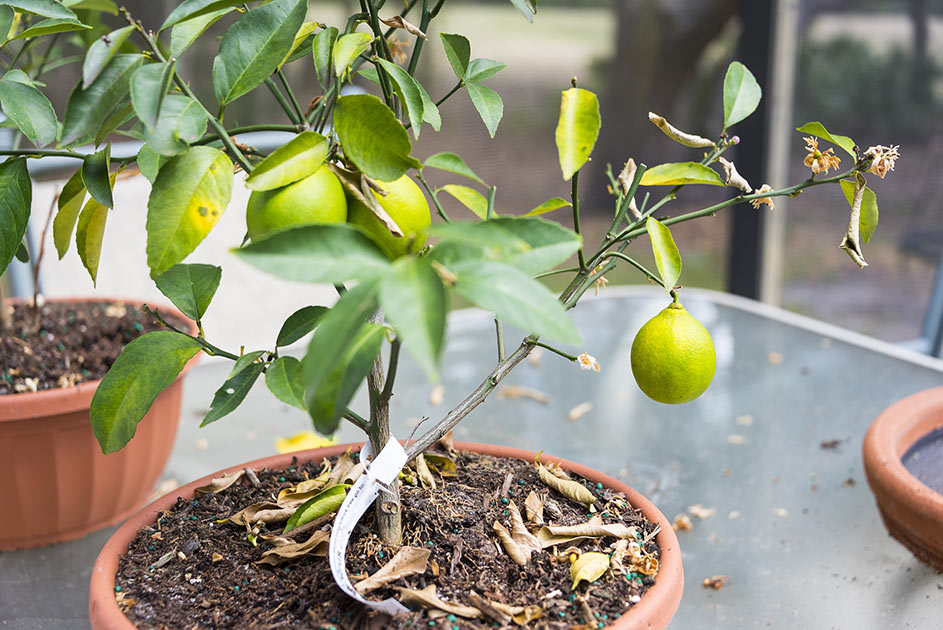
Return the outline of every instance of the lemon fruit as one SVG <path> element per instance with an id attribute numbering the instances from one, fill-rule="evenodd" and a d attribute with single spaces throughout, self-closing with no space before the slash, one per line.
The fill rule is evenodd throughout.
<path id="1" fill-rule="evenodd" d="M 347 203 L 342 185 L 336 176 L 326 166 L 321 166 L 316 172 L 298 181 L 283 187 L 266 191 L 254 191 L 250 196 L 247 206 L 246 221 L 249 238 L 254 240 L 277 230 L 315 223 L 342 223 L 346 221 L 348 212 Z"/>
<path id="2" fill-rule="evenodd" d="M 366 206 L 352 197 L 348 197 L 348 221 L 366 231 L 370 237 L 390 259 L 395 259 L 408 253 L 417 253 L 424 247 L 427 238 L 421 233 L 431 225 L 431 213 L 427 200 L 418 185 L 406 174 L 392 182 L 376 182 L 386 192 L 385 196 L 371 190 L 381 206 L 396 223 L 403 233 L 403 237 L 394 236 L 383 222 Z"/>
<path id="3" fill-rule="evenodd" d="M 713 342 L 706 328 L 685 310 L 676 297 L 673 302 L 641 327 L 634 340 L 631 349 L 631 369 L 638 385 L 643 392 L 655 401 L 668 404 L 679 404 L 693 400 L 702 394 L 711 383 L 716 367 L 716 357 Z"/>

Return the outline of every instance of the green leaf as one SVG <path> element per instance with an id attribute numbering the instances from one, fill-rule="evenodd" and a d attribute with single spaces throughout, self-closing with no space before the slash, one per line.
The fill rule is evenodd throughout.
<path id="1" fill-rule="evenodd" d="M 223 152 L 211 147 L 197 146 L 171 160 L 161 168 L 152 188 L 148 202 L 147 229 L 147 257 L 152 276 L 160 275 L 190 254 L 216 224 L 230 199 L 233 179 L 232 164 Z"/>
<path id="2" fill-rule="evenodd" d="M 154 129 L 143 128 L 143 137 L 152 150 L 162 156 L 171 156 L 178 155 L 188 150 L 191 143 L 201 138 L 206 129 L 208 120 L 204 109 L 195 101 L 187 96 L 176 94 L 169 94 L 165 98 L 160 110 L 160 116 Z"/>
<path id="3" fill-rule="evenodd" d="M 525 217 L 536 216 L 565 207 L 571 206 L 571 203 L 560 197 L 554 197 L 544 202 L 524 215 Z"/>
<path id="4" fill-rule="evenodd" d="M 579 343 L 579 335 L 574 324 L 554 294 L 543 285 L 517 269 L 508 265 L 496 262 L 465 261 L 448 268 L 459 277 L 453 288 L 456 292 L 481 308 L 494 312 L 497 317 L 526 331 L 567 343 Z"/>
<path id="5" fill-rule="evenodd" d="M 82 70 L 82 88 L 87 89 L 112 59 L 122 45 L 128 38 L 134 30 L 134 26 L 125 26 L 97 39 L 89 46 L 84 59 Z"/>
<path id="6" fill-rule="evenodd" d="M 317 430 L 324 434 L 329 434 L 335 431 L 342 416 L 357 390 L 370 371 L 376 358 L 379 354 L 385 337 L 386 328 L 375 324 L 364 324 L 339 356 L 334 354 L 334 360 L 327 360 L 329 368 L 320 380 L 309 384 L 306 389 L 309 400 L 308 411 Z"/>
<path id="7" fill-rule="evenodd" d="M 232 6 L 206 13 L 176 24 L 171 28 L 170 49 L 171 57 L 178 58 L 213 24 L 225 15 L 233 11 Z"/>
<path id="8" fill-rule="evenodd" d="M 53 237 L 60 261 L 67 252 L 80 211 L 85 201 L 86 191 L 82 178 L 82 169 L 80 168 L 70 178 L 64 186 L 57 201 L 58 211 L 53 222 Z"/>
<path id="9" fill-rule="evenodd" d="M 244 0 L 185 0 L 176 7 L 165 20 L 158 31 L 162 31 L 170 27 L 182 22 L 207 15 L 219 11 L 239 6 L 245 4 Z"/>
<path id="10" fill-rule="evenodd" d="M 438 108 L 422 85 L 417 80 L 416 84 L 422 100 L 423 108 L 423 121 L 430 125 L 434 131 L 439 131 L 441 127 L 441 116 Z"/>
<path id="11" fill-rule="evenodd" d="M 208 412 L 202 421 L 200 427 L 205 426 L 220 419 L 235 410 L 244 399 L 264 369 L 264 363 L 257 361 L 264 351 L 254 351 L 241 356 L 236 362 L 229 376 L 222 386 L 216 392 Z"/>
<path id="12" fill-rule="evenodd" d="M 855 143 L 850 137 L 834 134 L 830 134 L 820 122 L 809 122 L 795 130 L 809 134 L 825 140 L 840 147 L 848 153 L 853 159 L 858 160 L 854 151 Z"/>
<path id="13" fill-rule="evenodd" d="M 71 9 L 79 9 L 109 13 L 110 15 L 118 15 L 118 6 L 111 0 L 62 0 L 63 5 Z"/>
<path id="14" fill-rule="evenodd" d="M 457 245 L 478 248 L 481 252 L 481 257 L 485 259 L 502 260 L 506 257 L 527 251 L 530 247 L 525 241 L 501 225 L 498 219 L 492 219 L 487 221 L 438 223 L 431 226 L 425 231 L 431 236 L 435 236 L 441 239 L 439 244 L 433 248 L 430 254 L 438 260 L 438 251 L 445 245 Z"/>
<path id="15" fill-rule="evenodd" d="M 2 45 L 6 42 L 12 28 L 16 19 L 16 12 L 12 7 L 4 5 L 0 5 L 0 45 Z"/>
<path id="16" fill-rule="evenodd" d="M 137 157 L 137 164 L 142 174 L 152 185 L 156 179 L 158 173 L 161 166 L 167 162 L 170 158 L 159 154 L 149 145 L 145 144 L 139 151 Z M 164 110 L 165 114 L 167 110 L 165 106 Z"/>
<path id="17" fill-rule="evenodd" d="M 322 382 L 337 360 L 347 351 L 363 326 L 378 308 L 377 294 L 379 289 L 379 280 L 375 278 L 360 283 L 342 294 L 336 303 L 322 318 L 310 342 L 306 353 L 302 360 L 303 379 L 308 397 Z"/>
<path id="18" fill-rule="evenodd" d="M 23 240 L 29 220 L 32 197 L 32 186 L 25 158 L 12 158 L 0 164 L 0 276 L 6 270 Z"/>
<path id="19" fill-rule="evenodd" d="M 452 34 L 440 33 L 440 38 L 443 44 L 447 58 L 455 73 L 459 79 L 464 79 L 467 73 L 470 57 L 470 44 L 465 36 L 458 34 Z"/>
<path id="20" fill-rule="evenodd" d="M 29 252 L 24 239 L 20 244 L 17 249 L 14 255 L 17 260 L 23 263 L 28 263 L 30 259 Z"/>
<path id="21" fill-rule="evenodd" d="M 702 184 L 724 186 L 725 184 L 717 172 L 710 168 L 701 164 L 693 162 L 684 162 L 682 163 L 667 163 L 658 165 L 645 171 L 640 181 L 640 185 L 649 186 L 662 185 Z"/>
<path id="22" fill-rule="evenodd" d="M 293 42 L 287 54 L 277 68 L 280 69 L 287 64 L 309 54 L 309 51 L 313 45 L 313 37 L 312 33 L 319 27 L 319 23 L 312 21 L 305 21 L 295 35 Z"/>
<path id="23" fill-rule="evenodd" d="M 94 140 L 95 146 L 99 146 L 113 133 L 122 125 L 133 117 L 133 106 L 127 102 L 124 106 L 118 109 L 107 118 L 96 133 Z"/>
<path id="24" fill-rule="evenodd" d="M 246 180 L 246 186 L 252 190 L 263 191 L 282 187 L 305 178 L 319 169 L 327 156 L 329 148 L 328 139 L 312 131 L 304 131 L 274 151 L 258 164 Z"/>
<path id="25" fill-rule="evenodd" d="M 746 118 L 755 111 L 762 98 L 762 90 L 752 73 L 740 62 L 734 61 L 729 64 L 724 81 L 723 94 L 724 118 L 724 130 Z"/>
<path id="26" fill-rule="evenodd" d="M 60 142 L 60 146 L 68 146 L 87 142 L 94 137 L 103 122 L 119 103 L 123 103 L 128 95 L 131 76 L 144 61 L 144 57 L 136 54 L 117 54 L 86 90 L 78 84 L 69 97 Z"/>
<path id="27" fill-rule="evenodd" d="M 67 19 L 46 19 L 31 25 L 10 40 L 24 39 L 58 33 L 75 31 L 80 30 L 88 30 L 93 28 L 73 18 Z"/>
<path id="28" fill-rule="evenodd" d="M 338 98 L 334 115 L 334 126 L 346 155 L 362 172 L 375 179 L 388 182 L 397 180 L 411 168 L 420 168 L 420 163 L 409 155 L 412 147 L 406 130 L 393 113 L 379 98 L 365 93 Z"/>
<path id="29" fill-rule="evenodd" d="M 467 72 L 465 78 L 466 82 L 478 83 L 499 73 L 506 67 L 506 64 L 493 60 L 480 58 L 472 60 L 468 65 Z"/>
<path id="30" fill-rule="evenodd" d="M 217 289 L 221 278 L 222 268 L 213 265 L 201 264 L 179 264 L 172 267 L 154 280 L 157 287 L 182 313 L 191 319 L 197 321 L 201 320 Z"/>
<path id="31" fill-rule="evenodd" d="M 555 134 L 555 139 L 564 180 L 568 181 L 587 161 L 595 145 L 601 125 L 598 100 L 594 93 L 580 88 L 571 88 L 562 92 L 559 120 Z"/>
<path id="32" fill-rule="evenodd" d="M 861 236 L 866 244 L 869 242 L 875 231 L 878 223 L 879 216 L 879 212 L 875 193 L 869 187 L 865 187 L 862 199 L 859 221 L 859 225 Z M 840 183 L 843 192 L 850 206 L 853 200 L 855 184 L 853 180 L 842 180 Z"/>
<path id="33" fill-rule="evenodd" d="M 448 193 L 470 210 L 477 216 L 482 219 L 486 218 L 488 206 L 488 201 L 482 194 L 472 188 L 460 185 L 449 184 L 437 189 L 436 193 L 442 191 Z"/>
<path id="34" fill-rule="evenodd" d="M 487 128 L 491 137 L 493 139 L 503 114 L 503 102 L 499 94 L 490 88 L 479 84 L 470 83 L 466 85 L 466 89 L 473 104 Z"/>
<path id="35" fill-rule="evenodd" d="M 373 40 L 373 36 L 367 33 L 355 32 L 338 37 L 333 45 L 333 66 L 335 76 L 341 77 L 355 59 L 369 48 Z"/>
<path id="36" fill-rule="evenodd" d="M 0 5 L 5 5 L 10 6 L 21 11 L 50 18 L 69 19 L 77 19 L 77 16 L 71 11 L 60 3 L 53 0 L 0 0 Z"/>
<path id="37" fill-rule="evenodd" d="M 176 61 L 165 63 L 157 63 L 144 65 L 135 71 L 130 82 L 130 93 L 132 105 L 137 116 L 150 130 L 157 127 L 162 104 L 172 81 L 175 71 Z"/>
<path id="38" fill-rule="evenodd" d="M 362 280 L 376 276 L 389 268 L 389 260 L 373 242 L 356 227 L 346 224 L 324 224 L 303 226 L 278 232 L 252 242 L 233 251 L 241 259 L 259 269 L 286 279 L 303 282 L 326 282 L 337 283 L 355 279 Z"/>
<path id="39" fill-rule="evenodd" d="M 212 76 L 215 96 L 222 107 L 254 89 L 275 71 L 290 51 L 295 35 L 301 27 L 307 12 L 307 0 L 275 0 L 249 11 L 230 27 L 223 36 L 218 55 L 214 60 Z"/>
<path id="40" fill-rule="evenodd" d="M 297 341 L 315 329 L 323 316 L 329 309 L 322 306 L 305 306 L 298 310 L 288 317 L 282 326 L 278 334 L 276 344 L 279 347 L 287 346 Z"/>
<path id="41" fill-rule="evenodd" d="M 91 424 L 96 438 L 105 454 L 120 450 L 134 435 L 136 426 L 150 407 L 157 395 L 173 382 L 189 360 L 202 349 L 199 342 L 185 335 L 170 331 L 157 331 L 147 333 L 130 342 L 123 350 L 102 380 L 95 392 L 90 407 Z"/>
<path id="42" fill-rule="evenodd" d="M 533 22 L 534 15 L 536 14 L 536 0 L 510 0 L 510 2 L 525 18 L 529 22 Z"/>
<path id="43" fill-rule="evenodd" d="M 330 26 L 318 33 L 314 38 L 312 45 L 313 58 L 318 80 L 322 88 L 326 89 L 329 82 L 332 76 L 331 69 L 333 65 L 332 59 L 334 45 L 337 40 L 339 31 L 336 27 Z"/>
<path id="44" fill-rule="evenodd" d="M 85 156 L 81 170 L 82 183 L 91 196 L 100 204 L 109 208 L 114 206 L 110 175 L 110 152 L 111 144 L 99 151 Z"/>
<path id="45" fill-rule="evenodd" d="M 391 271 L 383 277 L 380 287 L 379 299 L 381 307 L 403 341 L 406 349 L 431 380 L 437 381 L 442 350 L 444 343 L 448 305 L 445 289 L 440 278 L 428 261 L 406 255 L 395 262 Z"/>
<path id="46" fill-rule="evenodd" d="M 378 61 L 393 81 L 395 91 L 406 111 L 413 133 L 414 138 L 418 139 L 423 118 L 424 105 L 417 81 L 405 70 L 399 66 L 380 57 Z"/>
<path id="47" fill-rule="evenodd" d="M 668 227 L 650 216 L 646 221 L 646 229 L 649 234 L 657 268 L 667 294 L 671 291 L 677 283 L 680 276 L 682 264 L 681 256 Z"/>
<path id="48" fill-rule="evenodd" d="M 303 411 L 307 411 L 307 405 L 304 398 L 304 384 L 302 378 L 301 362 L 293 356 L 281 356 L 269 365 L 265 373 L 265 381 L 268 388 L 277 399 Z"/>
<path id="49" fill-rule="evenodd" d="M 349 484 L 336 484 L 322 491 L 299 506 L 286 523 L 282 533 L 283 535 L 318 518 L 337 511 L 345 499 Z"/>
<path id="50" fill-rule="evenodd" d="M 76 247 L 81 260 L 93 281 L 93 284 L 97 284 L 97 275 L 105 227 L 108 215 L 109 209 L 90 197 L 79 215 L 76 230 Z"/>
<path id="51" fill-rule="evenodd" d="M 537 218 L 513 217 L 501 217 L 489 221 L 509 232 L 524 242 L 528 247 L 524 250 L 510 252 L 503 257 L 504 262 L 526 273 L 535 274 L 545 271 L 565 261 L 578 250 L 582 242 L 580 237 L 573 231 L 555 222 Z"/>
<path id="52" fill-rule="evenodd" d="M 58 133 L 58 123 L 55 111 L 45 95 L 32 85 L 18 81 L 8 75 L 0 80 L 0 103 L 3 111 L 32 143 L 38 147 L 42 147 L 54 141 Z"/>
<path id="53" fill-rule="evenodd" d="M 442 170 L 463 176 L 485 185 L 485 183 L 464 161 L 461 157 L 453 153 L 443 152 L 431 156 L 424 161 L 423 168 L 427 167 Z"/>

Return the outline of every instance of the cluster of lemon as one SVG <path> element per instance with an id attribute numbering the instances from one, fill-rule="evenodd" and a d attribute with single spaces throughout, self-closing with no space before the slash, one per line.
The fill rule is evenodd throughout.
<path id="1" fill-rule="evenodd" d="M 247 207 L 246 222 L 249 239 L 255 240 L 277 230 L 317 223 L 351 223 L 362 228 L 389 258 L 394 259 L 408 253 L 417 253 L 426 244 L 422 233 L 431 223 L 431 214 L 427 200 L 415 182 L 407 174 L 394 181 L 378 183 L 386 194 L 382 195 L 372 191 L 379 203 L 400 228 L 404 236 L 394 236 L 375 214 L 361 202 L 346 194 L 337 176 L 324 165 L 313 174 L 301 180 L 277 189 L 252 192 Z"/>

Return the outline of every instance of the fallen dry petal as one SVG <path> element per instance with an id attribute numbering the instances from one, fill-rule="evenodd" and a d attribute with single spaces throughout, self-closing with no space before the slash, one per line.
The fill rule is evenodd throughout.
<path id="1" fill-rule="evenodd" d="M 627 572 L 624 565 L 623 560 L 628 551 L 628 545 L 629 541 L 625 539 L 619 539 L 612 547 L 613 551 L 610 557 L 610 568 L 614 574 L 619 575 L 623 574 Z"/>
<path id="2" fill-rule="evenodd" d="M 730 581 L 728 576 L 724 575 L 715 575 L 708 578 L 704 578 L 702 582 L 703 586 L 707 588 L 712 588 L 716 590 L 720 590 L 724 585 Z"/>
<path id="3" fill-rule="evenodd" d="M 736 445 L 743 445 L 747 443 L 747 439 L 745 436 L 738 434 L 730 434 L 727 438 L 727 442 Z"/>
<path id="4" fill-rule="evenodd" d="M 213 478 L 209 484 L 196 488 L 195 492 L 199 495 L 215 493 L 230 487 L 245 475 L 245 469 L 226 474 L 219 477 Z"/>
<path id="5" fill-rule="evenodd" d="M 419 590 L 401 587 L 396 589 L 400 595 L 400 599 L 403 603 L 422 606 L 426 608 L 432 608 L 444 611 L 451 614 L 468 618 L 476 618 L 482 615 L 481 611 L 474 607 L 455 604 L 441 600 L 436 593 L 436 586 L 430 583 L 426 588 Z"/>
<path id="6" fill-rule="evenodd" d="M 574 422 L 578 420 L 588 413 L 593 409 L 593 402 L 586 401 L 575 406 L 569 410 L 567 417 L 569 421 Z"/>
<path id="7" fill-rule="evenodd" d="M 714 515 L 716 511 L 714 508 L 706 508 L 700 504 L 694 504 L 696 505 L 689 506 L 687 510 L 689 514 L 700 519 L 706 519 Z"/>
<path id="8" fill-rule="evenodd" d="M 424 573 L 431 550 L 405 546 L 403 546 L 387 564 L 380 568 L 377 572 L 356 584 L 355 589 L 362 595 L 395 581 L 402 577 Z"/>
<path id="9" fill-rule="evenodd" d="M 442 404 L 444 400 L 444 386 L 440 385 L 436 385 L 431 391 L 429 395 L 429 403 L 434 406 L 437 406 Z"/>
<path id="10" fill-rule="evenodd" d="M 677 515 L 674 519 L 672 527 L 676 531 L 689 531 L 693 528 L 693 523 L 688 515 L 683 513 Z"/>
<path id="11" fill-rule="evenodd" d="M 549 400 L 549 395 L 538 390 L 518 385 L 507 385 L 498 390 L 497 397 L 510 399 L 523 398 L 528 398 L 541 403 L 547 403 Z"/>

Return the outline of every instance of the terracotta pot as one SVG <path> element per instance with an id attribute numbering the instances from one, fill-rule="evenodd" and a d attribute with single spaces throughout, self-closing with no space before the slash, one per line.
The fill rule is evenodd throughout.
<path id="1" fill-rule="evenodd" d="M 925 485 L 908 471 L 902 463 L 902 456 L 922 437 L 937 429 L 943 428 L 943 387 L 918 392 L 893 404 L 880 414 L 870 427 L 865 437 L 863 449 L 864 467 L 869 484 L 874 494 L 882 518 L 889 533 L 903 544 L 920 560 L 943 572 L 943 496 Z"/>
<path id="2" fill-rule="evenodd" d="M 349 448 L 359 448 L 362 444 L 344 444 L 325 448 L 278 455 L 235 466 L 212 474 L 185 485 L 155 501 L 134 515 L 116 531 L 103 548 L 96 561 L 91 576 L 89 613 L 93 630 L 132 630 L 136 628 L 120 610 L 115 599 L 115 581 L 119 560 L 127 551 L 138 530 L 154 523 L 160 512 L 171 508 L 180 496 L 186 499 L 194 498 L 196 487 L 208 484 L 212 478 L 247 467 L 276 469 L 290 466 L 294 456 L 303 461 L 319 461 L 324 458 L 341 454 Z M 668 520 L 648 499 L 620 481 L 579 464 L 543 455 L 545 461 L 559 461 L 562 467 L 625 494 L 631 504 L 642 511 L 646 518 L 660 525 L 661 529 L 655 539 L 661 550 L 660 568 L 655 583 L 636 605 L 606 628 L 613 630 L 657 630 L 665 628 L 679 605 L 683 590 L 683 574 L 681 552 L 678 540 Z M 537 454 L 531 451 L 487 444 L 456 442 L 455 448 L 489 455 L 533 461 Z"/>
<path id="3" fill-rule="evenodd" d="M 0 396 L 0 494 L 4 501 L 3 516 L 0 520 L 0 550 L 22 549 L 75 539 L 123 520 L 146 502 L 164 469 L 175 439 L 181 404 L 182 376 L 197 361 L 195 356 L 171 386 L 159 395 L 138 426 L 135 436 L 122 451 L 104 456 L 94 436 L 89 419 L 90 402 L 100 381 L 87 382 L 68 388 Z M 69 302 L 97 301 L 121 302 L 130 307 L 141 307 L 141 302 L 101 298 L 55 300 Z M 161 311 L 172 314 L 184 321 L 190 321 L 174 309 L 161 306 Z"/>

